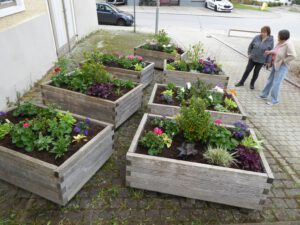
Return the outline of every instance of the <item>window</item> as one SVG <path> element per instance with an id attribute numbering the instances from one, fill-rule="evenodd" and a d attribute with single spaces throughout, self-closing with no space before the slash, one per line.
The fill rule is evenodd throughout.
<path id="1" fill-rule="evenodd" d="M 25 11 L 24 0 L 0 0 L 0 18 L 6 16 L 23 11 L 24 9 Z"/>

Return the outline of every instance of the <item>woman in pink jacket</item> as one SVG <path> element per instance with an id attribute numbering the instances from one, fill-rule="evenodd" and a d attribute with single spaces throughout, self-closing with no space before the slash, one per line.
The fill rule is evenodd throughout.
<path id="1" fill-rule="evenodd" d="M 271 101 L 266 102 L 269 105 L 275 105 L 279 103 L 279 93 L 281 84 L 285 77 L 288 71 L 288 67 L 290 62 L 296 58 L 296 53 L 295 49 L 293 45 L 289 40 L 290 34 L 288 30 L 281 30 L 278 34 L 278 42 L 276 46 L 273 50 L 267 51 L 264 54 L 272 56 L 272 70 L 269 76 L 266 84 L 264 88 L 260 94 L 259 97 L 263 99 L 267 99 L 271 90 Z"/>

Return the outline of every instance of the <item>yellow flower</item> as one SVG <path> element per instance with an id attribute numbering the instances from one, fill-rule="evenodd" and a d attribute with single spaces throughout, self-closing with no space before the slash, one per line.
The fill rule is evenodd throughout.
<path id="1" fill-rule="evenodd" d="M 87 136 L 86 136 L 82 134 L 78 134 L 77 136 L 73 136 L 73 141 L 71 142 L 80 142 L 81 140 L 86 141 L 87 141 Z"/>
<path id="2" fill-rule="evenodd" d="M 235 96 L 237 96 L 237 92 L 236 89 L 227 89 L 226 92 Z"/>

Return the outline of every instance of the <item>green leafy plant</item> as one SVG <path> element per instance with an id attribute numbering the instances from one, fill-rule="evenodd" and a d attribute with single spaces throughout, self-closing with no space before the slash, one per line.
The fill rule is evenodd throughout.
<path id="1" fill-rule="evenodd" d="M 34 142 L 34 144 L 38 150 L 39 151 L 49 151 L 50 147 L 50 145 L 54 143 L 54 141 L 52 137 L 48 136 L 43 136 L 43 135 L 40 131 L 38 139 Z"/>
<path id="2" fill-rule="evenodd" d="M 165 143 L 163 138 L 162 135 L 158 135 L 151 131 L 149 131 L 146 135 L 141 138 L 139 142 L 140 144 L 148 149 L 148 154 L 151 155 L 157 155 L 161 153 L 164 148 Z"/>
<path id="3" fill-rule="evenodd" d="M 0 125 L 0 140 L 4 138 L 7 134 L 9 134 L 13 127 L 13 124 L 9 122 L 1 124 Z"/>
<path id="4" fill-rule="evenodd" d="M 37 115 L 39 112 L 39 108 L 31 103 L 27 102 L 26 102 L 22 104 L 18 104 L 16 109 L 13 111 L 13 115 L 14 117 L 18 117 L 21 116 L 19 117 L 32 116 Z"/>
<path id="5" fill-rule="evenodd" d="M 230 131 L 224 127 L 223 126 L 215 125 L 213 129 L 210 131 L 212 131 L 209 140 L 210 145 L 215 147 L 217 146 L 221 146 L 229 150 L 233 150 L 234 149 L 238 146 L 239 142 L 235 139 Z"/>
<path id="6" fill-rule="evenodd" d="M 237 162 L 234 157 L 234 154 L 236 153 L 229 153 L 226 148 L 219 146 L 216 147 L 208 146 L 208 150 L 203 154 L 204 158 L 208 161 L 209 164 L 221 166 L 225 167 L 229 167 Z"/>
<path id="7" fill-rule="evenodd" d="M 174 91 L 176 89 L 176 85 L 173 83 L 168 83 L 166 87 L 168 91 L 169 90 Z"/>
<path id="8" fill-rule="evenodd" d="M 137 62 L 134 66 L 134 70 L 137 71 L 142 71 L 144 67 L 140 64 L 138 63 Z"/>
<path id="9" fill-rule="evenodd" d="M 237 104 L 231 99 L 226 97 L 224 100 L 225 108 L 229 110 L 234 110 L 238 108 Z"/>
<path id="10" fill-rule="evenodd" d="M 167 64 L 166 67 L 167 70 L 172 70 L 172 71 L 177 69 L 171 64 Z"/>
<path id="11" fill-rule="evenodd" d="M 31 126 L 31 121 L 26 121 L 28 122 L 21 121 L 21 122 L 13 126 L 13 127 L 11 131 L 12 143 L 16 145 L 16 146 L 20 148 L 24 148 L 27 152 L 32 152 L 34 149 L 34 145 L 35 141 L 37 138 L 37 136 L 33 131 L 30 126 Z"/>
<path id="12" fill-rule="evenodd" d="M 114 79 L 113 78 L 112 83 L 113 85 L 119 88 L 133 89 L 135 86 L 135 84 L 130 80 Z"/>
<path id="13" fill-rule="evenodd" d="M 57 116 L 61 122 L 65 123 L 71 126 L 75 124 L 76 123 L 76 119 L 74 118 L 70 112 L 64 112 L 66 113 L 58 112 L 57 111 Z"/>
<path id="14" fill-rule="evenodd" d="M 81 72 L 86 79 L 86 82 L 99 83 L 106 83 L 110 81 L 111 79 L 111 75 L 105 70 L 103 65 L 102 64 L 98 62 L 98 63 L 90 61 L 85 61 L 81 66 Z"/>
<path id="15" fill-rule="evenodd" d="M 53 77 L 51 79 L 54 86 L 60 87 L 69 83 L 69 77 L 65 75 L 68 73 L 68 66 L 70 62 L 67 58 L 63 57 L 62 57 L 58 59 L 58 60 L 55 64 L 54 73 L 55 73 Z"/>
<path id="16" fill-rule="evenodd" d="M 199 43 L 193 45 L 192 47 L 191 45 L 187 53 L 188 57 L 188 59 L 192 64 L 197 65 L 198 63 L 199 58 L 203 57 L 204 50 L 203 48 L 203 44 L 201 42 L 197 42 Z"/>
<path id="17" fill-rule="evenodd" d="M 177 88 L 177 92 L 176 99 L 177 99 L 181 102 L 183 102 L 186 98 L 187 93 L 185 88 L 183 87 L 179 87 L 181 88 Z"/>
<path id="18" fill-rule="evenodd" d="M 204 81 L 197 79 L 198 80 L 194 83 L 192 83 L 192 86 L 190 91 L 192 96 L 202 98 L 205 102 L 207 105 L 207 101 L 208 97 L 211 93 L 210 91 L 212 87 L 210 84 L 206 84 Z"/>
<path id="19" fill-rule="evenodd" d="M 172 90 L 166 90 L 161 93 L 164 95 L 170 97 L 172 97 L 174 93 Z"/>
<path id="20" fill-rule="evenodd" d="M 214 106 L 214 110 L 221 112 L 229 112 L 229 110 L 220 104 L 218 104 Z"/>
<path id="21" fill-rule="evenodd" d="M 185 61 L 181 60 L 177 60 L 171 63 L 172 64 L 167 64 L 170 65 L 176 70 L 180 71 L 184 71 L 188 72 L 189 71 L 189 67 L 187 63 Z"/>
<path id="22" fill-rule="evenodd" d="M 247 136 L 249 137 L 244 137 L 242 141 L 241 140 L 241 145 L 247 148 L 259 150 L 262 149 L 262 145 L 261 145 L 263 141 L 255 141 L 253 137 L 251 136 Z"/>
<path id="23" fill-rule="evenodd" d="M 150 122 L 154 125 L 162 129 L 168 136 L 172 137 L 178 134 L 180 130 L 180 129 L 176 121 L 171 119 L 161 118 L 155 118 Z"/>
<path id="24" fill-rule="evenodd" d="M 221 105 L 223 102 L 223 94 L 221 93 L 212 91 L 208 97 L 207 97 L 209 104 L 209 105 L 215 107 L 213 106 Z"/>
<path id="25" fill-rule="evenodd" d="M 71 143 L 71 137 L 67 135 L 66 136 L 62 136 L 57 140 L 53 143 L 53 147 L 50 152 L 54 154 L 55 155 L 55 159 L 62 157 L 68 150 L 68 148 Z"/>
<path id="26" fill-rule="evenodd" d="M 158 34 L 154 36 L 158 43 L 162 45 L 168 45 L 170 43 L 171 39 L 165 31 L 166 30 L 161 29 L 163 30 L 159 30 Z"/>
<path id="27" fill-rule="evenodd" d="M 178 117 L 177 116 L 177 121 L 183 133 L 184 137 L 188 142 L 193 143 L 197 142 L 198 141 L 206 142 L 208 139 L 210 135 L 210 131 L 213 125 L 211 119 L 211 117 L 209 113 L 205 111 L 205 104 L 203 100 L 199 98 L 195 98 L 194 95 L 191 99 L 190 105 L 188 107 L 184 104 L 180 111 L 180 113 Z"/>

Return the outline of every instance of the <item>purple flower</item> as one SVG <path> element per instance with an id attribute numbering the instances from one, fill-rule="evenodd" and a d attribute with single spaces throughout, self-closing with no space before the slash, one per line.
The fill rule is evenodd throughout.
<path id="1" fill-rule="evenodd" d="M 89 118 L 86 118 L 85 123 L 88 125 L 90 125 L 91 121 Z"/>
<path id="2" fill-rule="evenodd" d="M 247 131 L 248 129 L 248 127 L 244 122 L 240 121 L 236 121 L 233 125 L 237 128 L 238 128 L 243 131 Z"/>
<path id="3" fill-rule="evenodd" d="M 80 133 L 81 131 L 81 129 L 77 126 L 78 124 L 74 127 L 74 132 L 76 133 Z"/>
<path id="4" fill-rule="evenodd" d="M 85 129 L 84 131 L 84 135 L 87 136 L 89 136 L 87 135 L 89 134 L 88 129 Z"/>

